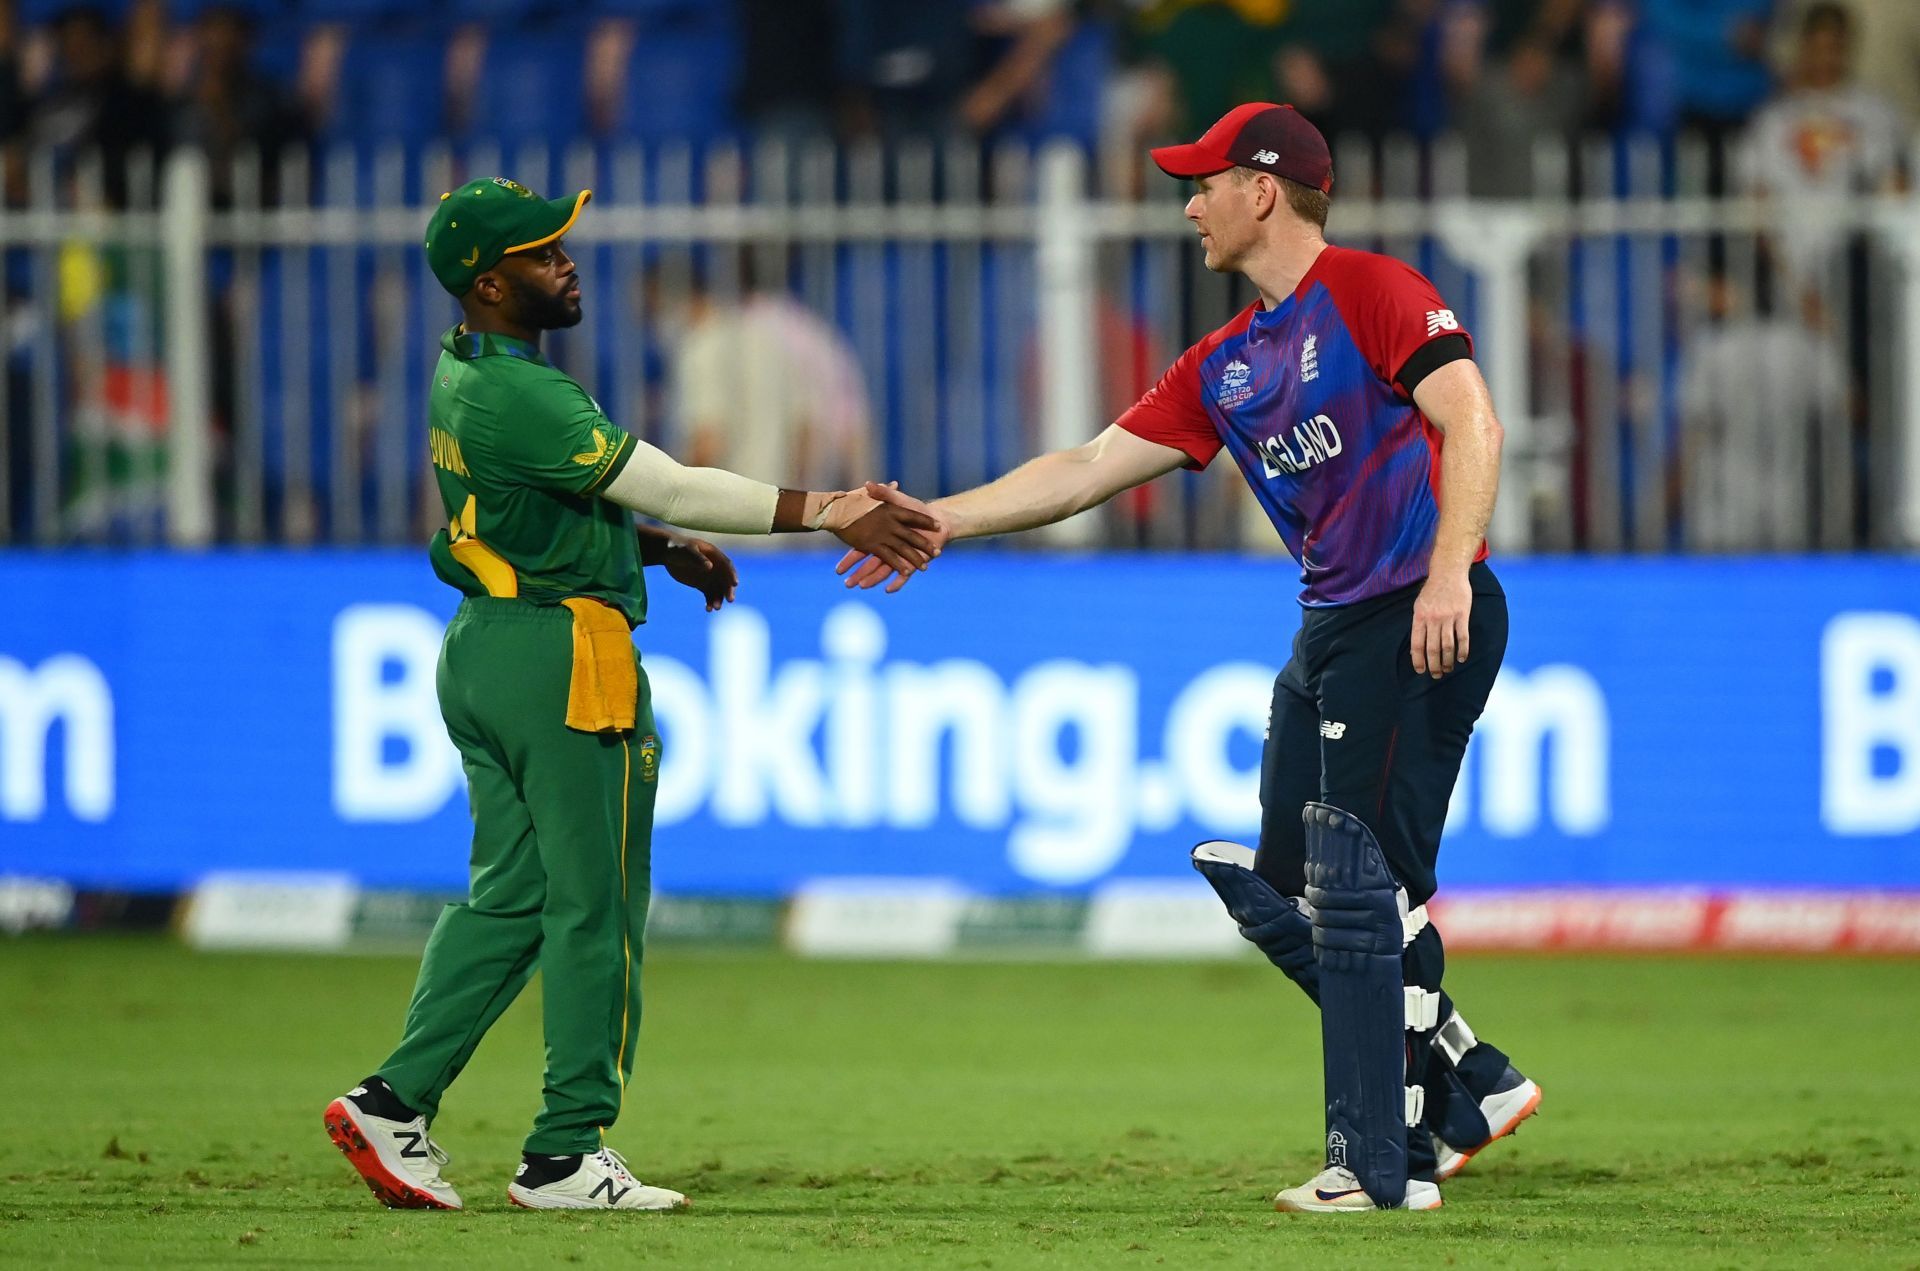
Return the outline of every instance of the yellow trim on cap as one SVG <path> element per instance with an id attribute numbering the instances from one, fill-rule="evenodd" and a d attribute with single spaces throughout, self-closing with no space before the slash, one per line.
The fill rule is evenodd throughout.
<path id="1" fill-rule="evenodd" d="M 584 189 L 578 194 L 573 210 L 564 224 L 554 232 L 538 239 L 504 249 L 503 255 L 514 253 L 545 245 L 565 235 L 576 221 L 586 203 L 590 200 L 593 192 L 589 189 Z"/>

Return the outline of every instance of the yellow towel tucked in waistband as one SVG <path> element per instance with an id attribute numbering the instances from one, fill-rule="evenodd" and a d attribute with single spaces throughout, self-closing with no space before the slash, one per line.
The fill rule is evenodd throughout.
<path id="1" fill-rule="evenodd" d="M 592 733 L 633 730 L 636 720 L 638 689 L 637 660 L 629 627 L 622 613 L 594 599 L 574 597 L 561 601 L 573 614 L 572 635 L 573 643 L 572 666 L 565 723 L 569 728 Z"/>

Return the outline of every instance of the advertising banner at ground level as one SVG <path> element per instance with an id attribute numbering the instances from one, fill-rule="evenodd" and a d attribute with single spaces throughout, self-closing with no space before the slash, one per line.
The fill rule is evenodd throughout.
<path id="1" fill-rule="evenodd" d="M 653 876 L 666 893 L 787 896 L 822 878 L 918 878 L 988 895 L 1083 894 L 1104 883 L 1188 877 L 1187 848 L 1199 838 L 1254 839 L 1258 761 L 1272 681 L 1298 624 L 1295 569 L 1283 559 L 1180 556 L 1040 556 L 958 548 L 897 596 L 843 591 L 824 556 L 745 558 L 739 604 L 707 616 L 694 595 L 651 570 L 653 619 L 637 633 L 659 718 L 663 754 Z M 200 555 L 0 554 L 0 873 L 95 887 L 182 889 L 211 871 L 316 871 L 377 888 L 460 889 L 469 827 L 461 769 L 438 719 L 433 677 L 441 628 L 457 602 L 415 552 L 255 552 Z M 1495 561 L 1511 599 L 1513 643 L 1455 794 L 1440 871 L 1444 889 L 1920 889 L 1920 563 L 1885 559 Z"/>

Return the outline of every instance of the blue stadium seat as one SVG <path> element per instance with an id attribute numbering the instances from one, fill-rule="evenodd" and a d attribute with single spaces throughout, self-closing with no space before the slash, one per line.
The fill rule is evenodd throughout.
<path id="1" fill-rule="evenodd" d="M 425 37 L 387 38 L 356 34 L 347 50 L 335 115 L 325 130 L 326 137 L 373 144 L 395 140 L 414 144 L 444 133 L 445 127 L 444 75 L 446 54 L 444 41 Z"/>
<path id="2" fill-rule="evenodd" d="M 589 0 L 581 7 L 600 17 L 630 17 L 657 22 L 664 19 L 694 18 L 699 19 L 712 16 L 714 10 L 731 8 L 724 0 Z"/>
<path id="3" fill-rule="evenodd" d="M 439 17 L 441 5 L 437 0 L 291 0 L 293 10 L 301 20 L 311 23 L 338 22 L 358 25 L 372 23 L 389 23 Z"/>
<path id="4" fill-rule="evenodd" d="M 562 148 L 583 133 L 585 114 L 583 71 L 585 49 L 580 38 L 564 35 L 534 35 L 500 32 L 491 37 L 467 129 L 469 136 L 495 140 L 510 146 L 540 140 Z"/>
<path id="5" fill-rule="evenodd" d="M 39 26 L 49 22 L 71 9 L 85 7 L 99 10 L 111 21 L 117 24 L 124 18 L 130 0 L 99 0 L 98 4 L 87 0 L 18 0 L 15 6 L 16 21 L 23 28 Z"/>
<path id="6" fill-rule="evenodd" d="M 555 13 L 561 7 L 557 0 L 445 0 L 445 17 L 455 22 L 483 22 L 494 28 L 523 24 Z"/>
<path id="7" fill-rule="evenodd" d="M 251 63 L 255 70 L 290 92 L 295 82 L 306 32 L 296 23 L 285 19 L 271 20 L 262 19 L 257 27 Z"/>
<path id="8" fill-rule="evenodd" d="M 629 68 L 624 96 L 613 124 L 613 137 L 653 141 L 674 139 L 705 140 L 727 130 L 731 123 L 731 102 L 738 69 L 738 47 L 729 33 L 717 30 L 681 30 L 671 28 L 641 31 Z"/>

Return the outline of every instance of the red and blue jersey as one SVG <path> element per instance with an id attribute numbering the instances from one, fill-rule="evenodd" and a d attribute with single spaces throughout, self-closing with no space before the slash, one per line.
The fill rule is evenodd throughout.
<path id="1" fill-rule="evenodd" d="M 1426 277 L 1391 257 L 1328 245 L 1292 293 L 1270 311 L 1256 303 L 1185 352 L 1154 387 L 1117 421 L 1137 436 L 1183 451 L 1197 470 L 1226 447 L 1301 568 L 1303 606 L 1323 608 L 1350 604 L 1418 582 L 1426 576 L 1438 521 L 1441 435 L 1418 409 L 1403 378 L 1410 362 L 1432 341 L 1467 335 Z"/>

